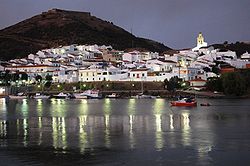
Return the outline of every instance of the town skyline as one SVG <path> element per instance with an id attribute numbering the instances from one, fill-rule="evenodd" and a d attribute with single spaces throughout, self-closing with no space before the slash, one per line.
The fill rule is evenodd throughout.
<path id="1" fill-rule="evenodd" d="M 47 0 L 34 2 L 27 0 L 20 2 L 13 1 L 9 2 L 4 0 L 1 6 L 0 14 L 5 17 L 1 17 L 0 29 L 10 26 L 35 15 L 54 8 L 77 11 L 84 11 L 89 12 L 93 15 L 112 22 L 137 36 L 154 40 L 162 43 L 174 49 L 190 48 L 194 47 L 196 43 L 193 42 L 198 33 L 202 32 L 209 44 L 222 43 L 225 41 L 231 42 L 242 41 L 249 41 L 250 35 L 248 29 L 250 28 L 249 19 L 249 15 L 246 9 L 250 6 L 250 2 L 244 0 L 240 2 L 228 1 L 223 0 L 215 3 L 211 2 L 207 2 L 199 3 L 195 0 L 188 2 L 156 1 L 158 3 L 153 3 L 149 1 L 126 2 L 115 2 L 111 0 L 103 2 L 93 1 L 89 2 L 79 0 L 74 3 L 69 3 L 69 1 L 64 1 L 56 2 Z M 13 5 L 17 3 L 21 5 Z"/>

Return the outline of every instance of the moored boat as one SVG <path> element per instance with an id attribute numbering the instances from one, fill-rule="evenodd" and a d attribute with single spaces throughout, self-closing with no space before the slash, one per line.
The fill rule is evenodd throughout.
<path id="1" fill-rule="evenodd" d="M 200 106 L 212 106 L 208 103 L 201 103 Z"/>
<path id="2" fill-rule="evenodd" d="M 75 98 L 78 99 L 87 99 L 87 96 L 83 93 L 74 93 Z"/>
<path id="3" fill-rule="evenodd" d="M 131 96 L 132 98 L 141 99 L 155 99 L 156 97 L 155 96 L 147 95 L 140 93 L 142 94 L 139 94 L 135 96 Z"/>
<path id="4" fill-rule="evenodd" d="M 188 98 L 184 98 L 176 101 L 171 101 L 170 104 L 171 102 L 171 106 L 177 106 L 192 107 L 197 106 L 197 102 L 193 99 Z"/>
<path id="5" fill-rule="evenodd" d="M 16 95 L 9 95 L 9 98 L 12 99 L 23 99 L 27 98 L 26 94 L 25 96 L 24 93 L 19 93 Z"/>
<path id="6" fill-rule="evenodd" d="M 120 96 L 118 94 L 114 93 L 111 94 L 106 96 L 108 98 L 118 98 Z"/>
<path id="7" fill-rule="evenodd" d="M 40 94 L 41 93 L 36 93 L 34 97 L 32 98 L 37 99 L 47 99 L 51 96 Z"/>
<path id="8" fill-rule="evenodd" d="M 60 99 L 66 99 L 68 95 L 62 92 L 56 95 L 53 95 L 53 98 Z"/>
<path id="9" fill-rule="evenodd" d="M 92 99 L 101 99 L 102 97 L 99 91 L 100 90 L 88 90 L 84 91 L 82 94 L 81 92 L 81 96 L 85 96 L 85 98 Z"/>

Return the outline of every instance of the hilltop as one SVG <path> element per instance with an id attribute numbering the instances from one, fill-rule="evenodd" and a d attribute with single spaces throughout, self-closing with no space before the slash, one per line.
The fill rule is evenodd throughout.
<path id="1" fill-rule="evenodd" d="M 34 53 L 42 49 L 56 47 L 63 45 L 80 44 L 87 44 L 110 45 L 116 49 L 122 50 L 133 47 L 143 48 L 151 51 L 162 52 L 170 49 L 170 48 L 162 44 L 152 40 L 137 37 L 108 21 L 105 21 L 94 16 L 87 12 L 68 11 L 56 9 L 53 9 L 25 20 L 4 29 L 0 30 L 0 55 L 2 60 L 9 60 L 9 59 L 25 57 L 30 53 Z"/>

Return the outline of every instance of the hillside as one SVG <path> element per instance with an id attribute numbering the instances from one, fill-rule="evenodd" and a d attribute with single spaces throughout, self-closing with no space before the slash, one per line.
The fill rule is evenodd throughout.
<path id="1" fill-rule="evenodd" d="M 137 37 L 110 22 L 102 20 L 86 12 L 82 12 L 68 11 L 56 9 L 52 9 L 47 12 L 40 14 L 4 29 L 0 30 L 0 56 L 2 60 L 7 60 L 15 58 L 25 57 L 30 53 L 34 53 L 40 49 L 56 47 L 61 45 L 80 44 L 87 44 L 110 45 L 116 49 L 123 50 L 127 48 L 136 47 L 144 48 L 151 51 L 162 52 L 171 49 L 161 44 L 154 41 Z"/>

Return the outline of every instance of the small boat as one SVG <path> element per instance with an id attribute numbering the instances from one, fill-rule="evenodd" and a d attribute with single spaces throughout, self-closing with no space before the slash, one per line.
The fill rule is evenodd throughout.
<path id="1" fill-rule="evenodd" d="M 108 98 L 118 98 L 120 96 L 115 93 L 112 93 L 112 94 L 105 96 Z"/>
<path id="2" fill-rule="evenodd" d="M 53 98 L 60 99 L 66 99 L 68 96 L 69 95 L 62 92 L 57 95 L 53 95 Z"/>
<path id="3" fill-rule="evenodd" d="M 9 95 L 9 98 L 12 99 L 23 99 L 27 98 L 26 94 L 25 96 L 24 93 L 19 93 L 16 95 Z"/>
<path id="4" fill-rule="evenodd" d="M 34 97 L 32 98 L 37 99 L 47 99 L 51 96 L 45 95 L 43 95 L 39 93 L 36 93 Z"/>
<path id="5" fill-rule="evenodd" d="M 212 106 L 208 103 L 201 103 L 200 106 Z"/>
<path id="6" fill-rule="evenodd" d="M 169 102 L 171 103 L 171 106 L 179 106 L 192 107 L 197 106 L 197 102 L 193 99 L 188 98 L 184 98 L 176 101 Z"/>
<path id="7" fill-rule="evenodd" d="M 87 96 L 83 93 L 74 93 L 75 98 L 78 99 L 87 99 Z"/>
<path id="8" fill-rule="evenodd" d="M 154 96 L 141 94 L 139 94 L 135 96 L 132 96 L 132 98 L 141 99 L 153 99 L 157 98 Z"/>
<path id="9" fill-rule="evenodd" d="M 81 96 L 84 96 L 88 99 L 101 99 L 102 97 L 99 92 L 99 90 L 88 90 L 84 91 L 82 94 L 81 92 Z"/>

